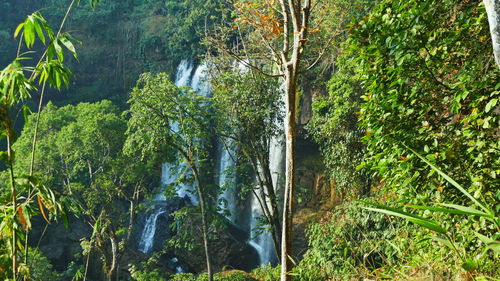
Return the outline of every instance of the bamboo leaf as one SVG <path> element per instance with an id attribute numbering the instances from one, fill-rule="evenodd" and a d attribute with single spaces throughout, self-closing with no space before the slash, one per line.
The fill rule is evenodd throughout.
<path id="1" fill-rule="evenodd" d="M 489 213 L 486 213 L 478 210 L 472 207 L 468 207 L 460 205 L 452 204 L 441 204 L 444 206 L 458 210 L 462 212 L 464 212 L 470 215 L 482 216 L 490 219 L 494 219 L 494 216 Z"/>
<path id="2" fill-rule="evenodd" d="M 77 53 L 75 48 L 72 42 L 65 36 L 61 36 L 60 38 L 60 42 L 71 52 L 76 59 L 78 59 Z"/>
<path id="3" fill-rule="evenodd" d="M 37 20 L 34 25 L 35 27 L 36 32 L 39 38 L 42 42 L 43 43 L 45 44 L 46 41 L 45 36 L 40 25 Z"/>
<path id="4" fill-rule="evenodd" d="M 24 23 L 22 23 L 18 25 L 14 33 L 14 38 L 16 38 L 21 30 L 24 26 Z"/>
<path id="5" fill-rule="evenodd" d="M 379 208 L 365 207 L 365 209 L 377 212 L 383 213 L 388 215 L 400 217 L 433 231 L 435 231 L 439 233 L 446 234 L 447 231 L 436 222 L 431 220 L 414 216 L 411 216 L 404 213 L 406 212 L 400 211 L 395 211 L 384 209 Z"/>
<path id="6" fill-rule="evenodd" d="M 34 25 L 32 21 L 30 20 L 26 20 L 24 25 L 24 29 L 23 33 L 25 41 L 26 46 L 29 48 L 30 48 L 33 46 L 35 38 L 34 29 Z M 28 19 L 30 18 L 29 16 Z"/>
<path id="7" fill-rule="evenodd" d="M 58 58 L 62 63 L 64 59 L 64 55 L 61 45 L 60 47 L 59 40 L 57 39 L 53 41 L 53 46 L 56 54 Z"/>
<path id="8" fill-rule="evenodd" d="M 431 211 L 447 213 L 459 215 L 474 215 L 481 216 L 489 218 L 491 218 L 491 215 L 480 211 L 476 209 L 469 207 L 451 204 L 440 204 L 449 208 L 445 208 L 429 206 L 409 205 L 408 206 L 408 207 L 416 209 L 427 210 Z M 454 208 L 452 209 L 448 209 L 450 208 Z"/>
<path id="9" fill-rule="evenodd" d="M 41 213 L 46 222 L 50 224 L 50 222 L 47 217 L 45 213 L 42 201 L 40 195 L 37 195 L 37 199 Z"/>

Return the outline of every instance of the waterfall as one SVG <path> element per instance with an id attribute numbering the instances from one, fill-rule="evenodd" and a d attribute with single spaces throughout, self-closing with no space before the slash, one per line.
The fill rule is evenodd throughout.
<path id="1" fill-rule="evenodd" d="M 207 73 L 208 67 L 206 63 L 203 63 L 197 67 L 191 81 L 191 86 L 192 90 L 196 91 L 198 94 L 206 97 L 209 93 L 209 83 L 205 80 L 207 80 Z"/>
<path id="2" fill-rule="evenodd" d="M 193 68 L 192 64 L 187 60 L 182 60 L 178 67 L 176 75 L 175 84 L 178 87 L 191 86 L 191 89 L 204 96 L 208 95 L 209 91 L 208 83 L 205 81 L 207 65 L 206 64 L 202 64 L 197 67 L 192 77 L 191 76 Z M 193 184 L 182 184 L 177 186 L 177 193 L 178 197 L 183 198 L 187 196 L 190 199 L 191 203 L 196 205 L 199 201 L 195 195 Z M 177 171 L 173 175 L 174 180 L 183 174 L 191 174 L 191 172 L 188 168 L 186 163 L 182 162 L 177 168 Z M 164 163 L 164 167 L 168 166 L 171 170 L 176 168 L 172 164 Z M 172 129 L 177 132 L 178 128 L 175 123 Z M 170 181 L 171 184 L 174 181 Z"/>
<path id="3" fill-rule="evenodd" d="M 152 201 L 153 207 L 154 205 L 154 210 L 146 219 L 139 243 L 138 250 L 144 253 L 150 253 L 153 248 L 154 244 L 154 240 L 156 232 L 156 227 L 159 216 L 166 213 L 167 200 L 162 191 L 156 194 Z M 171 166 L 167 163 L 163 163 L 162 168 L 161 181 L 162 185 L 171 184 L 175 179 L 175 174 L 171 173 Z"/>
<path id="4" fill-rule="evenodd" d="M 166 212 L 163 208 L 159 208 L 147 218 L 145 226 L 141 236 L 141 239 L 139 245 L 139 250 L 144 253 L 149 253 L 152 249 L 154 241 L 154 238 L 156 230 L 156 223 L 159 215 L 160 215 Z"/>
<path id="5" fill-rule="evenodd" d="M 259 223 L 263 215 L 261 207 L 258 199 L 255 194 L 252 194 L 251 199 L 251 218 L 250 222 L 251 236 L 249 244 L 253 246 L 258 253 L 259 257 L 259 263 L 266 265 L 274 261 L 275 257 L 275 253 L 273 241 L 272 236 L 270 232 L 266 230 L 262 231 L 258 231 Z M 264 204 L 268 204 L 268 202 L 263 202 Z"/>
<path id="6" fill-rule="evenodd" d="M 250 219 L 251 239 L 250 244 L 258 251 L 261 264 L 267 264 L 276 262 L 277 260 L 273 239 L 270 231 L 264 231 L 259 234 L 257 230 L 256 232 L 254 228 L 259 226 L 259 220 L 263 215 L 262 209 L 256 194 L 252 193 L 251 198 L 251 208 L 252 214 Z M 283 140 L 284 134 L 271 138 L 269 146 L 269 164 L 274 190 L 278 200 L 280 200 L 282 180 L 284 180 L 279 176 L 284 174 L 285 166 L 285 158 L 284 149 L 285 149 Z M 271 212 L 272 210 L 270 201 L 260 197 L 262 204 L 266 204 Z"/>
<path id="7" fill-rule="evenodd" d="M 182 60 L 179 65 L 177 69 L 175 83 L 175 85 L 179 87 L 188 86 L 189 84 L 193 67 L 189 61 L 187 60 Z"/>
<path id="8" fill-rule="evenodd" d="M 160 193 L 156 194 L 152 201 L 154 208 L 153 212 L 146 217 L 144 228 L 141 234 L 141 240 L 139 241 L 138 250 L 144 253 L 150 253 L 153 249 L 157 227 L 157 222 L 160 215 L 166 213 L 167 201 L 166 197 L 163 194 L 163 190 L 160 190 Z M 163 163 L 162 167 L 161 182 L 163 186 L 175 183 L 176 179 L 189 172 L 186 164 L 177 165 L 169 163 Z M 188 60 L 182 60 L 178 67 L 176 75 L 175 84 L 179 87 L 190 85 L 192 69 L 194 68 Z M 197 199 L 193 192 L 193 186 L 189 184 L 176 184 L 177 196 L 181 198 L 188 197 L 192 204 L 197 204 Z M 203 85 L 202 72 L 199 66 L 195 72 L 197 79 L 194 85 L 198 90 L 209 89 Z M 173 131 L 178 130 L 177 124 L 173 124 Z"/>
<path id="9" fill-rule="evenodd" d="M 236 181 L 236 177 L 234 169 L 236 163 L 235 162 L 236 153 L 235 152 L 235 146 L 233 141 L 228 140 L 226 145 L 219 145 L 218 157 L 219 163 L 219 179 L 218 184 L 223 190 L 219 198 L 220 201 L 225 201 L 225 205 L 221 202 L 219 206 L 221 209 L 225 209 L 229 213 L 227 217 L 233 224 L 236 220 L 236 200 L 237 202 L 235 191 Z"/>
<path id="10" fill-rule="evenodd" d="M 219 198 L 227 203 L 220 208 L 225 208 L 229 214 L 227 219 L 234 224 L 239 215 L 237 209 L 237 197 L 235 193 L 236 181 L 235 163 L 238 158 L 235 142 L 226 140 L 225 146 L 220 139 L 217 154 L 217 169 L 219 174 L 216 183 L 225 189 L 220 193 Z M 252 194 L 249 198 L 250 213 L 247 221 L 244 217 L 245 227 L 250 229 L 251 239 L 247 242 L 258 252 L 260 264 L 268 264 L 277 261 L 272 237 L 270 231 L 264 231 L 259 234 L 257 230 L 263 213 L 257 198 Z M 144 227 L 138 247 L 139 251 L 148 254 L 154 250 L 155 242 L 155 233 L 157 237 L 158 219 L 169 214 L 168 202 L 161 190 L 152 200 L 153 207 L 146 217 Z M 201 64 L 195 68 L 188 60 L 183 60 L 178 66 L 175 79 L 175 85 L 179 87 L 189 86 L 200 95 L 207 96 L 211 93 L 206 78 L 207 64 Z M 191 173 L 186 164 L 182 162 L 181 164 L 163 163 L 162 168 L 161 181 L 163 186 L 172 184 L 176 185 L 176 193 L 179 198 L 188 198 L 195 206 L 198 202 L 193 184 L 175 182 L 178 178 Z M 279 194 L 279 187 L 280 180 L 277 176 L 283 173 L 284 168 L 283 155 L 283 145 L 280 138 L 272 138 L 269 149 L 269 158 L 272 178 L 276 193 Z M 177 273 L 185 272 L 175 257 L 171 261 Z M 245 71 L 245 67 L 240 63 L 236 68 Z M 179 130 L 177 125 L 173 123 L 173 131 Z M 270 204 L 264 199 L 264 204 Z"/>

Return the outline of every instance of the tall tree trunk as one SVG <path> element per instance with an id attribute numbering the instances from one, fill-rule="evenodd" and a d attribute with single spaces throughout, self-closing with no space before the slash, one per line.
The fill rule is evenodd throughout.
<path id="1" fill-rule="evenodd" d="M 281 245 L 281 281 L 287 281 L 291 280 L 291 276 L 289 273 L 292 267 L 292 261 L 291 257 L 292 249 L 293 210 L 293 202 L 295 186 L 295 163 L 296 123 L 296 78 L 294 73 L 292 64 L 288 64 L 285 76 L 285 101 L 286 105 L 285 128 L 286 140 L 285 155 L 286 159 L 285 174 L 285 186 L 283 208 L 282 232 Z"/>
<path id="2" fill-rule="evenodd" d="M 202 188 L 201 183 L 197 169 L 193 165 L 190 161 L 188 161 L 194 176 L 196 186 L 200 203 L 201 214 L 202 218 L 202 230 L 203 242 L 206 259 L 206 264 L 208 276 L 208 281 L 213 281 L 213 273 L 211 259 L 209 251 L 208 227 L 208 215 L 206 211 L 206 207 L 205 196 L 204 190 Z"/>
<path id="3" fill-rule="evenodd" d="M 8 164 L 9 168 L 11 189 L 12 199 L 13 212 L 12 223 L 12 247 L 11 251 L 12 261 L 12 270 L 13 280 L 16 281 L 17 279 L 18 260 L 17 249 L 17 244 L 18 240 L 16 234 L 17 222 L 16 224 L 17 210 L 18 209 L 17 202 L 17 192 L 16 188 L 14 172 L 13 167 L 13 162 L 12 139 L 13 134 L 9 123 L 7 129 L 7 146 Z"/>
<path id="4" fill-rule="evenodd" d="M 292 277 L 290 273 L 292 266 L 292 241 L 293 219 L 293 200 L 295 191 L 296 173 L 296 157 L 295 153 L 296 141 L 296 133 L 297 103 L 296 99 L 297 87 L 297 82 L 301 60 L 307 38 L 311 5 L 310 0 L 288 0 L 288 7 L 285 6 L 284 0 L 281 0 L 282 12 L 284 19 L 284 26 L 285 36 L 283 46 L 283 51 L 281 57 L 281 66 L 285 80 L 285 104 L 286 108 L 285 127 L 286 149 L 285 189 L 284 193 L 282 238 L 281 281 L 290 281 Z M 292 38 L 291 54 L 289 54 L 290 47 L 288 40 Z M 292 29 L 288 27 L 290 21 Z"/>
<path id="5" fill-rule="evenodd" d="M 125 242 L 125 245 L 128 245 L 131 235 L 133 228 L 135 213 L 135 204 L 134 199 L 130 200 L 129 201 L 130 205 L 129 212 L 129 221 L 128 225 L 127 234 Z"/>
<path id="6" fill-rule="evenodd" d="M 488 16 L 488 20 L 490 29 L 493 51 L 495 57 L 496 65 L 500 68 L 500 0 L 483 0 L 486 10 Z"/>
<path id="7" fill-rule="evenodd" d="M 115 233 L 111 233 L 110 238 L 109 236 L 111 247 L 111 264 L 107 274 L 109 279 L 107 280 L 112 281 L 114 273 L 115 273 L 117 265 L 118 254 L 118 250 L 116 238 L 114 234 Z"/>

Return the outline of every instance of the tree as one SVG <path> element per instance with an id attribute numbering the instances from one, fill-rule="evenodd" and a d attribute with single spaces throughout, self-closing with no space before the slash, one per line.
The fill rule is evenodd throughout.
<path id="1" fill-rule="evenodd" d="M 38 133 L 38 148 L 40 152 L 34 163 L 35 176 L 45 185 L 52 186 L 64 201 L 72 202 L 73 210 L 77 210 L 88 224 L 93 226 L 93 246 L 100 252 L 103 263 L 103 270 L 108 280 L 115 276 L 121 254 L 127 248 L 136 212 L 136 207 L 141 194 L 145 191 L 149 179 L 146 172 L 149 168 L 149 161 L 137 162 L 122 153 L 122 148 L 125 140 L 126 122 L 120 115 L 116 106 L 107 100 L 94 104 L 86 103 L 58 108 L 49 103 L 41 113 L 39 121 L 35 115 L 30 116 L 21 136 L 13 147 L 18 151 L 15 170 L 28 170 L 31 164 L 30 149 L 36 125 L 40 126 Z M 128 211 L 125 203 L 129 203 Z"/>
<path id="2" fill-rule="evenodd" d="M 13 37 L 21 36 L 15 59 L 0 72 L 0 124 L 1 138 L 5 137 L 7 142 L 7 152 L 2 154 L 3 161 L 7 164 L 9 173 L 11 204 L 2 204 L 3 209 L 13 215 L 3 217 L 6 236 L 2 235 L 2 239 L 9 238 L 12 265 L 11 269 L 13 280 L 17 280 L 19 271 L 18 250 L 20 243 L 18 238 L 23 235 L 25 236 L 24 254 L 25 258 L 23 267 L 27 264 L 28 254 L 28 234 L 31 227 L 29 219 L 32 212 L 30 206 L 36 196 L 41 209 L 44 200 L 56 214 L 61 210 L 61 206 L 55 199 L 50 188 L 40 186 L 32 175 L 34 170 L 30 169 L 29 173 L 18 175 L 14 170 L 14 152 L 12 148 L 15 140 L 15 134 L 10 113 L 11 108 L 19 107 L 23 102 L 31 97 L 31 93 L 37 91 L 36 83 L 42 85 L 39 112 L 41 107 L 46 83 L 47 85 L 60 89 L 63 82 L 68 87 L 70 72 L 63 63 L 65 55 L 63 49 L 63 45 L 75 58 L 77 55 L 73 43 L 75 39 L 67 33 L 62 33 L 65 22 L 76 0 L 71 1 L 56 34 L 40 13 L 36 12 L 28 16 L 26 20 L 17 26 Z M 28 59 L 27 53 L 21 53 L 21 48 L 23 44 L 28 50 L 34 47 L 37 38 L 46 48 L 34 66 L 25 66 L 21 63 Z M 33 140 L 31 159 L 35 159 L 36 136 Z M 93 8 L 99 0 L 90 0 L 90 4 Z M 21 224 L 24 233 L 19 229 Z M 26 192 L 25 196 L 21 195 L 21 192 Z M 24 111 L 28 109 L 25 104 Z"/>
<path id="3" fill-rule="evenodd" d="M 497 65 L 500 69 L 500 2 L 493 0 L 483 0 L 486 11 L 487 12 L 490 29 L 492 43 L 493 51 Z"/>
<path id="4" fill-rule="evenodd" d="M 232 50 L 227 47 L 225 43 L 228 39 L 217 35 L 213 45 L 221 51 L 227 53 L 246 66 L 254 69 L 269 76 L 282 78 L 282 86 L 285 105 L 285 156 L 286 160 L 285 167 L 285 187 L 284 192 L 281 249 L 281 280 L 291 280 L 290 270 L 292 265 L 291 252 L 291 241 L 293 218 L 293 200 L 295 189 L 296 175 L 295 146 L 296 148 L 297 100 L 298 79 L 301 70 L 311 68 L 302 66 L 302 61 L 305 48 L 309 43 L 308 33 L 319 31 L 318 26 L 313 27 L 311 19 L 312 8 L 320 8 L 320 1 L 314 2 L 310 0 L 273 0 L 248 2 L 238 1 L 234 4 L 236 17 L 234 27 L 238 31 L 242 41 L 241 45 Z M 225 36 L 227 33 L 221 32 Z"/>
<path id="5" fill-rule="evenodd" d="M 208 162 L 207 140 L 213 135 L 210 124 L 210 118 L 209 106 L 205 98 L 188 89 L 180 90 L 169 80 L 167 73 L 161 73 L 155 76 L 149 73 L 143 73 L 140 78 L 129 99 L 130 109 L 127 113 L 130 118 L 128 122 L 128 137 L 126 146 L 129 151 L 137 151 L 145 158 L 162 151 L 173 151 L 188 167 L 192 174 L 199 202 L 199 207 L 201 214 L 203 243 L 209 280 L 213 280 L 213 273 L 211 259 L 209 252 L 209 186 L 205 174 L 207 169 L 202 169 Z"/>
<path id="6" fill-rule="evenodd" d="M 252 69 L 245 70 L 231 66 L 230 62 L 225 62 L 219 57 L 217 63 L 221 72 L 216 73 L 211 80 L 213 97 L 213 105 L 216 115 L 216 125 L 217 135 L 227 142 L 233 142 L 242 153 L 244 158 L 248 161 L 257 180 L 259 188 L 251 190 L 259 203 L 267 224 L 271 227 L 271 232 L 277 256 L 279 256 L 281 233 L 281 221 L 279 215 L 277 187 L 278 182 L 273 182 L 272 172 L 269 159 L 269 154 L 273 139 L 281 137 L 282 119 L 280 94 L 276 78 L 270 78 Z M 222 71 L 221 65 L 230 65 Z"/>

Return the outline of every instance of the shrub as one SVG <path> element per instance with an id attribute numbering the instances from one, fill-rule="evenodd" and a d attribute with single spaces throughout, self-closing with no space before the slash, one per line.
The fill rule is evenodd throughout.
<path id="1" fill-rule="evenodd" d="M 401 248 L 393 242 L 402 230 L 401 225 L 397 225 L 383 215 L 370 212 L 361 208 L 360 203 L 352 202 L 339 207 L 335 213 L 331 214 L 318 223 L 313 223 L 307 230 L 310 248 L 306 253 L 303 259 L 294 270 L 299 280 L 304 281 L 329 280 L 333 276 L 340 274 L 345 278 L 356 275 L 359 271 L 376 269 L 388 264 L 393 264 L 401 259 Z"/>

